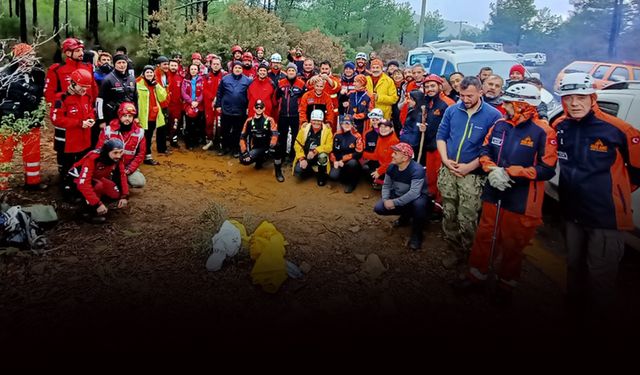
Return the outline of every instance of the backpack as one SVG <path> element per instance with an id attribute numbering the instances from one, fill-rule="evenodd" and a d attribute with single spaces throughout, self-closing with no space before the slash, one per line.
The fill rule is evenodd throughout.
<path id="1" fill-rule="evenodd" d="M 46 237 L 42 235 L 43 231 L 27 212 L 23 211 L 20 206 L 12 206 L 7 211 L 2 213 L 3 230 L 2 242 L 22 248 L 28 248 L 34 251 L 42 250 L 46 247 L 47 243 Z"/>

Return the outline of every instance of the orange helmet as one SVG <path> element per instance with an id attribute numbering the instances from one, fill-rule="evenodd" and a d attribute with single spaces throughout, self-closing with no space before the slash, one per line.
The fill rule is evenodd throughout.
<path id="1" fill-rule="evenodd" d="M 13 56 L 16 58 L 26 55 L 32 52 L 34 48 L 30 45 L 26 43 L 19 43 L 15 45 L 14 46 L 12 50 Z"/>

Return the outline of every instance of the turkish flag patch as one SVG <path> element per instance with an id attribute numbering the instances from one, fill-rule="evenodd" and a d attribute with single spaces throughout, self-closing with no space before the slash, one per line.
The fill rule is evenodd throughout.
<path id="1" fill-rule="evenodd" d="M 640 137 L 633 137 L 631 141 L 632 141 L 633 144 L 639 144 L 640 142 Z"/>
<path id="2" fill-rule="evenodd" d="M 551 139 L 550 142 L 551 145 L 557 145 L 557 140 L 555 139 Z"/>

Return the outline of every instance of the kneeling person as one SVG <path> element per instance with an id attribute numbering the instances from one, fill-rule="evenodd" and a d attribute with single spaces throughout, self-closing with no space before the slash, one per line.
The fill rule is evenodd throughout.
<path id="1" fill-rule="evenodd" d="M 330 178 L 334 180 L 339 180 L 346 184 L 345 189 L 345 193 L 352 193 L 356 186 L 359 178 L 360 165 L 358 160 L 361 156 L 364 148 L 362 138 L 353 125 L 350 116 L 346 115 L 340 119 L 340 125 L 333 141 L 333 150 L 330 156 L 331 164 Z"/>
<path id="2" fill-rule="evenodd" d="M 254 116 L 246 120 L 241 133 L 240 142 L 240 148 L 241 152 L 240 159 L 240 163 L 244 165 L 249 165 L 255 162 L 255 168 L 259 170 L 270 152 L 275 158 L 274 162 L 276 179 L 280 182 L 284 182 L 284 177 L 281 170 L 282 164 L 281 156 L 276 155 L 276 147 L 279 133 L 277 126 L 273 118 L 264 115 L 265 105 L 262 100 L 257 100 L 254 106 L 255 112 Z"/>
<path id="3" fill-rule="evenodd" d="M 323 123 L 324 115 L 323 110 L 313 110 L 310 117 L 310 123 L 304 123 L 301 128 L 296 138 L 294 147 L 295 151 L 294 174 L 298 177 L 303 177 L 311 173 L 317 173 L 317 186 L 325 186 L 327 179 L 327 175 L 330 169 L 329 160 L 329 154 L 331 153 L 333 144 L 333 136 L 331 128 L 329 124 Z"/>
<path id="4" fill-rule="evenodd" d="M 122 160 L 129 185 L 135 188 L 141 188 L 145 186 L 146 182 L 145 176 L 140 172 L 139 167 L 145 157 L 146 144 L 145 133 L 138 121 L 134 119 L 137 113 L 134 103 L 129 102 L 123 102 L 118 109 L 118 119 L 114 119 L 104 128 L 100 134 L 97 146 L 99 150 L 108 139 L 118 139 L 123 142 L 124 146 L 123 156 Z"/>
<path id="5" fill-rule="evenodd" d="M 105 142 L 101 149 L 97 149 L 90 152 L 72 167 L 69 173 L 73 177 L 78 189 L 85 199 L 87 204 L 84 217 L 95 223 L 102 223 L 106 221 L 105 215 L 109 210 L 101 200 L 102 196 L 118 201 L 118 208 L 126 208 L 129 191 L 127 183 L 122 182 L 126 180 L 125 169 L 122 162 L 122 158 L 124 151 L 124 143 L 118 139 L 110 139 Z"/>

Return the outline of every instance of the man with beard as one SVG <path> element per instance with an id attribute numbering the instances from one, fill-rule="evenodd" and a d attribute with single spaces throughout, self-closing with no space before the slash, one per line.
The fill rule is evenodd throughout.
<path id="1" fill-rule="evenodd" d="M 259 67 L 258 66 L 257 77 L 249 86 L 247 93 L 248 97 L 248 116 L 253 118 L 255 104 L 258 100 L 262 102 L 264 116 L 271 118 L 273 116 L 276 105 L 275 97 L 276 91 L 274 84 L 267 76 L 268 70 L 268 65 L 266 62 Z"/>
<path id="2" fill-rule="evenodd" d="M 280 80 L 286 77 L 286 74 L 282 70 L 282 58 L 280 54 L 275 53 L 270 57 L 271 64 L 270 68 L 268 72 L 268 76 L 276 86 Z"/>
<path id="3" fill-rule="evenodd" d="M 500 111 L 504 115 L 507 113 L 503 107 L 502 95 L 504 83 L 503 79 L 498 75 L 489 75 L 483 82 L 483 97 L 484 101 Z"/>
<path id="4" fill-rule="evenodd" d="M 295 64 L 289 63 L 286 70 L 286 78 L 281 79 L 278 83 L 277 92 L 276 96 L 279 103 L 279 110 L 278 131 L 279 135 L 278 144 L 278 152 L 283 158 L 288 151 L 291 162 L 295 154 L 294 145 L 300 124 L 299 117 L 299 106 L 301 98 L 305 92 L 305 83 L 297 76 L 297 68 Z M 291 130 L 292 141 L 289 150 L 287 150 L 287 145 L 288 135 Z"/>
<path id="5" fill-rule="evenodd" d="M 94 78 L 98 87 L 99 87 L 106 76 L 113 70 L 112 61 L 112 56 L 107 52 L 101 52 L 98 57 L 98 60 L 96 68 L 94 72 Z"/>
<path id="6" fill-rule="evenodd" d="M 349 94 L 355 88 L 354 81 L 356 76 L 355 71 L 355 65 L 352 61 L 347 61 L 344 65 L 340 84 L 341 86 L 339 98 L 339 115 L 343 115 L 347 112 L 349 105 Z"/>
<path id="7" fill-rule="evenodd" d="M 183 124 L 183 105 L 181 95 L 181 89 L 184 76 L 180 72 L 180 66 L 178 60 L 172 59 L 169 62 L 169 72 L 167 73 L 169 81 L 168 89 L 169 99 L 168 111 L 169 137 L 171 147 L 178 148 L 178 134 Z"/>
<path id="8" fill-rule="evenodd" d="M 137 111 L 134 104 L 129 102 L 125 102 L 120 105 L 118 112 L 119 118 L 111 121 L 102 131 L 96 148 L 100 149 L 107 140 L 112 139 L 119 139 L 123 144 L 123 164 L 128 183 L 131 187 L 138 188 L 144 187 L 146 183 L 146 177 L 140 172 L 139 167 L 144 160 L 146 149 L 146 144 L 145 133 L 136 119 Z"/>
<path id="9" fill-rule="evenodd" d="M 114 69 L 103 81 L 96 102 L 96 106 L 98 118 L 98 124 L 100 129 L 112 120 L 117 117 L 117 110 L 122 102 L 130 102 L 137 103 L 137 95 L 135 87 L 135 80 L 127 73 L 128 60 L 127 56 L 121 54 L 114 57 Z"/>
<path id="10" fill-rule="evenodd" d="M 325 82 L 325 87 L 324 91 L 329 95 L 332 100 L 333 108 L 334 113 L 332 117 L 333 119 L 337 119 L 339 114 L 338 104 L 338 94 L 341 88 L 340 83 L 340 79 L 332 74 L 332 68 L 331 63 L 327 60 L 320 63 L 320 71 L 319 75 Z M 309 89 L 313 89 L 310 86 Z"/>
<path id="11" fill-rule="evenodd" d="M 105 197 L 118 201 L 117 207 L 121 209 L 126 207 L 128 203 L 129 188 L 126 182 L 127 178 L 122 160 L 124 153 L 124 143 L 118 139 L 109 139 L 103 144 L 102 148 L 91 151 L 69 170 L 69 174 L 73 177 L 78 190 L 82 195 L 87 203 L 84 209 L 83 217 L 92 223 L 105 223 L 108 209 L 101 199 Z"/>
<path id="12" fill-rule="evenodd" d="M 242 74 L 251 79 L 255 78 L 257 74 L 257 70 L 253 64 L 253 55 L 249 52 L 244 52 L 242 55 Z"/>
<path id="13" fill-rule="evenodd" d="M 493 71 L 491 67 L 482 67 L 480 71 L 477 76 L 479 80 L 483 83 L 489 76 L 493 75 Z"/>
<path id="14" fill-rule="evenodd" d="M 370 74 L 370 73 L 367 69 L 367 57 L 366 53 L 362 52 L 358 52 L 355 57 L 356 66 L 355 69 L 355 73 L 357 74 L 361 74 L 366 76 Z"/>
<path id="15" fill-rule="evenodd" d="M 234 45 L 231 49 L 232 58 L 227 64 L 227 72 L 231 72 L 233 68 L 233 64 L 235 61 L 242 62 L 242 58 L 243 50 L 239 45 Z"/>
<path id="16" fill-rule="evenodd" d="M 219 119 L 220 113 L 215 109 L 214 102 L 221 79 L 227 74 L 222 68 L 220 58 L 217 56 L 211 59 L 209 74 L 204 76 L 204 87 L 203 98 L 205 110 L 205 133 L 207 142 L 202 148 L 204 151 L 208 150 L 219 143 L 220 135 L 218 131 Z"/>
<path id="17" fill-rule="evenodd" d="M 44 90 L 44 96 L 47 103 L 51 105 L 55 102 L 57 94 L 66 93 L 70 82 L 70 77 L 71 73 L 78 69 L 85 69 L 93 76 L 93 64 L 83 62 L 84 52 L 84 45 L 82 41 L 74 38 L 68 38 L 63 41 L 61 48 L 63 53 L 66 57 L 63 63 L 53 64 L 47 71 Z M 98 95 L 98 87 L 93 79 L 87 94 L 92 105 L 95 101 Z"/>
<path id="18" fill-rule="evenodd" d="M 303 51 L 300 47 L 296 47 L 296 48 L 290 51 L 289 52 L 287 56 L 288 61 L 295 64 L 297 68 L 298 72 L 302 72 L 304 67 L 303 64 L 306 59 L 303 55 Z"/>

